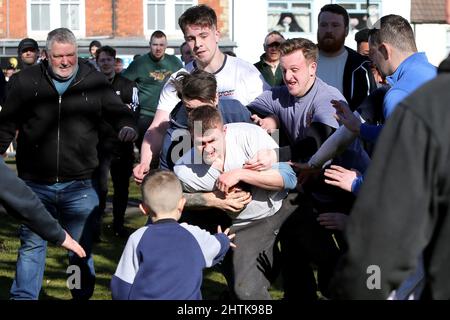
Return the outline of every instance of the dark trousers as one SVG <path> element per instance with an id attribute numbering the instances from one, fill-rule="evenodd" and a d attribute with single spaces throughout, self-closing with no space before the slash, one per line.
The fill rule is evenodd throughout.
<path id="1" fill-rule="evenodd" d="M 108 191 L 108 178 L 110 172 L 113 185 L 113 227 L 115 232 L 123 228 L 125 212 L 128 204 L 129 186 L 129 182 L 132 172 L 134 161 L 133 145 L 130 142 L 126 143 L 120 142 L 114 152 L 104 151 L 99 151 L 99 166 L 95 175 L 98 182 L 99 208 L 97 216 L 96 227 L 97 233 L 99 232 L 102 218 L 106 207 L 106 202 Z"/>
<path id="2" fill-rule="evenodd" d="M 236 249 L 230 249 L 220 267 L 220 268 L 226 279 L 231 292 L 235 298 L 242 300 L 269 300 L 271 297 L 268 290 L 276 275 L 274 258 L 277 252 L 274 248 L 279 231 L 283 223 L 292 211 L 280 209 L 276 214 L 268 217 L 252 221 L 247 224 L 238 226 L 232 225 L 229 232 L 236 234 L 234 241 L 237 247 Z M 208 212 L 204 211 L 199 211 L 183 213 L 182 220 L 191 224 L 195 224 L 207 230 L 211 233 L 216 233 L 218 224 L 222 225 L 222 230 L 230 225 L 231 219 L 223 212 L 219 210 L 208 210 Z"/>
<path id="3" fill-rule="evenodd" d="M 335 268 L 341 256 L 346 249 L 346 244 L 340 231 L 326 229 L 317 222 L 317 218 L 320 213 L 333 212 L 349 213 L 355 198 L 351 193 L 326 185 L 320 182 L 304 193 L 299 193 L 296 202 L 298 206 L 282 226 L 280 233 L 281 255 L 284 298 L 291 300 L 317 300 L 317 289 L 325 296 L 330 296 L 328 287 Z M 317 268 L 317 281 L 313 271 Z M 320 190 L 320 195 L 316 192 Z"/>

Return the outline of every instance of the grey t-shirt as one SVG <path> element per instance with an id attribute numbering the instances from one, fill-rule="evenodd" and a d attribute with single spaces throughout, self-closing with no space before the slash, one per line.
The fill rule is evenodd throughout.
<path id="1" fill-rule="evenodd" d="M 224 165 L 224 172 L 243 167 L 244 162 L 253 157 L 259 150 L 266 149 L 274 149 L 278 148 L 278 144 L 261 128 L 253 124 L 245 123 L 232 123 L 226 125 L 226 155 Z M 184 191 L 189 192 L 209 192 L 216 189 L 215 184 L 221 172 L 209 165 L 192 160 L 200 160 L 202 156 L 196 155 L 195 147 L 175 163 L 174 171 L 183 184 Z M 250 220 L 254 220 L 264 218 L 275 214 L 280 208 L 282 204 L 282 200 L 287 194 L 286 190 L 278 191 L 265 190 L 251 185 L 252 200 L 247 206 L 237 217 L 232 224 L 242 224 Z"/>
<path id="2" fill-rule="evenodd" d="M 316 78 L 315 82 L 309 92 L 303 97 L 295 97 L 290 94 L 286 87 L 276 87 L 264 92 L 248 106 L 257 112 L 263 115 L 275 114 L 280 120 L 280 128 L 286 132 L 291 146 L 295 146 L 298 141 L 306 138 L 306 130 L 312 122 L 322 123 L 333 128 L 338 128 L 339 124 L 334 117 L 335 111 L 330 102 L 332 99 L 346 101 L 342 94 L 335 88 L 327 84 L 319 78 Z M 354 168 L 362 172 L 364 172 L 368 164 L 369 159 L 361 145 L 359 140 L 355 140 L 343 153 L 335 158 L 335 163 L 343 166 L 347 168 Z"/>
<path id="3" fill-rule="evenodd" d="M 334 128 L 339 126 L 337 121 L 334 117 L 335 111 L 330 102 L 332 99 L 345 101 L 343 95 L 335 88 L 328 85 L 319 78 L 317 78 L 309 92 L 304 97 L 295 97 L 290 94 L 285 86 L 279 87 L 275 87 L 268 91 L 264 92 L 247 106 L 263 115 L 275 114 L 280 120 L 280 129 L 284 130 L 288 136 L 291 145 L 294 145 L 298 141 L 306 138 L 306 128 L 313 122 L 319 122 Z"/>
<path id="4" fill-rule="evenodd" d="M 325 82 L 330 85 L 338 89 L 342 94 L 343 90 L 343 77 L 345 66 L 348 56 L 348 51 L 344 49 L 340 55 L 332 57 L 328 57 L 321 52 L 319 52 L 319 57 L 317 63 L 317 76 Z"/>

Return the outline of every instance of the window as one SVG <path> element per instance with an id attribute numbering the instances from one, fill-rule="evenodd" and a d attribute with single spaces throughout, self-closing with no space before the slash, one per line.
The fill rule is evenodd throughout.
<path id="1" fill-rule="evenodd" d="M 165 29 L 165 9 L 166 5 L 165 4 L 166 0 L 149 0 L 147 6 L 147 29 L 156 30 L 161 29 Z"/>
<path id="2" fill-rule="evenodd" d="M 447 54 L 450 54 L 450 28 L 448 27 L 446 31 L 446 48 Z"/>
<path id="3" fill-rule="evenodd" d="M 175 0 L 175 21 L 176 29 L 179 30 L 180 30 L 180 28 L 178 24 L 178 20 L 181 15 L 190 7 L 193 6 L 192 1 L 186 0 Z"/>
<path id="4" fill-rule="evenodd" d="M 79 18 L 79 7 L 80 5 L 78 0 L 61 0 L 60 11 L 61 22 L 61 26 L 64 27 L 68 28 L 72 30 L 78 30 L 80 29 Z"/>
<path id="5" fill-rule="evenodd" d="M 351 30 L 357 31 L 365 28 L 369 28 L 373 27 L 374 23 L 380 18 L 380 10 L 381 0 L 371 0 L 368 8 L 366 0 L 338 0 L 334 3 L 336 3 L 344 7 L 348 11 L 350 18 L 350 26 Z"/>
<path id="6" fill-rule="evenodd" d="M 168 35 L 180 35 L 179 31 L 180 29 L 178 25 L 178 19 L 185 10 L 197 4 L 197 0 L 144 0 L 144 30 L 146 35 L 150 35 L 154 30 L 162 30 Z"/>
<path id="7" fill-rule="evenodd" d="M 35 0 L 37 1 L 32 1 L 31 6 L 31 26 L 32 30 L 50 30 L 50 1 L 42 0 Z"/>
<path id="8" fill-rule="evenodd" d="M 299 0 L 295 1 L 286 1 L 270 0 L 268 3 L 268 31 L 272 31 L 275 30 L 284 33 L 311 32 L 311 9 L 312 1 L 303 1 Z"/>
<path id="9" fill-rule="evenodd" d="M 49 31 L 59 27 L 65 27 L 72 30 L 77 37 L 84 36 L 85 32 L 85 0 L 27 0 L 27 27 L 29 36 L 38 39 L 45 39 Z"/>

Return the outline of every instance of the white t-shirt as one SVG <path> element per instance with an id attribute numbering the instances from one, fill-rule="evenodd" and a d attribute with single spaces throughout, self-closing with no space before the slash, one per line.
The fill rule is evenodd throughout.
<path id="1" fill-rule="evenodd" d="M 324 81 L 329 85 L 337 88 L 343 95 L 343 78 L 345 65 L 347 60 L 348 54 L 347 50 L 344 50 L 339 56 L 333 57 L 329 57 L 324 55 L 319 52 L 319 56 L 317 65 L 317 76 Z"/>
<path id="2" fill-rule="evenodd" d="M 247 105 L 265 90 L 269 90 L 270 86 L 266 83 L 260 72 L 251 64 L 239 58 L 225 55 L 224 63 L 220 69 L 214 73 L 217 81 L 219 97 L 221 99 L 232 99 L 240 101 L 243 105 Z M 175 78 L 178 73 L 182 71 L 187 72 L 191 72 L 195 69 L 194 60 L 184 68 L 179 70 L 171 75 L 170 80 L 166 82 L 161 92 L 157 109 L 166 111 L 170 113 L 179 101 L 175 89 L 170 81 Z"/>
<path id="3" fill-rule="evenodd" d="M 224 165 L 224 172 L 235 169 L 242 168 L 245 161 L 253 157 L 259 150 L 266 149 L 273 149 L 278 148 L 278 144 L 260 127 L 256 125 L 247 123 L 232 123 L 226 125 L 226 133 L 225 137 L 226 145 L 226 155 Z M 201 156 L 192 154 L 197 151 L 193 148 L 177 161 L 173 170 L 183 184 L 183 189 L 187 192 L 209 192 L 216 189 L 215 183 L 221 172 L 207 164 L 201 163 Z M 285 190 L 277 191 L 272 191 L 252 186 L 251 187 L 252 200 L 233 222 L 234 225 L 243 224 L 246 222 L 271 216 L 277 212 L 280 208 L 283 200 L 287 193 Z M 199 160 L 192 163 L 192 159 Z"/>

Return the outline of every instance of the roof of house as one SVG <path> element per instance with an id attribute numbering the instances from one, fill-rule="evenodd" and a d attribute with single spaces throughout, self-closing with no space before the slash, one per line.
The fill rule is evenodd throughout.
<path id="1" fill-rule="evenodd" d="M 411 23 L 446 23 L 445 16 L 445 0 L 411 0 Z"/>

